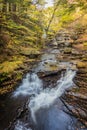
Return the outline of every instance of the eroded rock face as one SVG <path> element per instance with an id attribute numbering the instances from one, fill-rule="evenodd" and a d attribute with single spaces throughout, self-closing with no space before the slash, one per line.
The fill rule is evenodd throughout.
<path id="1" fill-rule="evenodd" d="M 50 41 L 49 45 L 52 46 L 54 46 L 60 49 L 62 47 L 71 47 L 73 42 L 73 38 L 71 36 L 70 32 L 66 30 L 60 30 L 54 38 L 54 39 Z"/>
<path id="2" fill-rule="evenodd" d="M 79 49 L 73 47 L 74 42 L 72 45 L 72 47 L 68 46 L 66 49 L 66 46 L 63 47 L 62 52 L 62 61 L 65 60 L 63 61 L 68 61 L 76 64 L 78 70 L 77 71 L 76 77 L 75 77 L 74 81 L 76 85 L 76 86 L 72 88 L 73 89 L 67 91 L 61 98 L 61 99 L 65 105 L 68 109 L 69 110 L 68 112 L 73 115 L 77 117 L 79 120 L 83 122 L 83 123 L 86 127 L 87 129 L 87 56 L 86 51 L 83 51 Z M 64 37 L 64 35 L 60 33 L 59 39 L 61 40 L 63 40 L 62 38 L 60 39 L 60 37 Z"/>
<path id="3" fill-rule="evenodd" d="M 81 48 L 84 46 L 84 42 L 80 41 L 80 36 L 76 33 L 72 31 L 73 32 L 69 32 L 65 30 L 60 30 L 56 36 L 57 37 L 55 37 L 57 45 L 56 45 L 60 52 L 60 54 L 56 55 L 58 61 L 59 60 L 61 62 L 70 62 L 72 64 L 76 65 L 77 69 L 77 73 L 75 78 L 74 80 L 75 86 L 71 89 L 66 92 L 61 98 L 61 99 L 65 105 L 68 109 L 69 111 L 67 112 L 77 117 L 85 126 L 87 129 L 87 53 L 86 49 L 85 51 Z M 44 80 L 46 81 L 48 80 L 49 82 L 49 78 L 45 80 L 46 77 L 44 77 Z M 54 42 L 55 40 L 53 40 L 51 44 L 53 44 L 55 46 Z M 52 78 L 50 76 L 50 81 L 54 76 L 52 76 Z M 76 69 L 75 67 L 71 69 Z M 82 33 L 81 34 L 82 36 Z M 80 42 L 77 42 L 78 41 Z"/>
<path id="4" fill-rule="evenodd" d="M 65 47 L 63 46 L 70 47 L 71 46 L 72 40 L 70 36 L 70 33 L 68 31 L 64 30 L 60 30 L 56 36 L 55 38 L 57 42 L 57 46 L 60 47 Z"/>

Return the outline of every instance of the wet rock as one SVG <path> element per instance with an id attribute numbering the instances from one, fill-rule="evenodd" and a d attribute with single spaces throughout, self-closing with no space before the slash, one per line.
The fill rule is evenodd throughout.
<path id="1" fill-rule="evenodd" d="M 51 71 L 45 72 L 39 72 L 37 73 L 40 78 L 43 78 L 51 76 L 61 75 L 59 74 L 63 71 L 65 71 L 65 69 L 61 69 L 63 70 L 59 70 L 50 72 Z"/>
<path id="2" fill-rule="evenodd" d="M 62 70 L 55 71 L 49 72 L 51 71 L 45 72 L 38 72 L 38 76 L 42 79 L 43 79 L 44 84 L 43 82 L 44 85 L 44 88 L 49 87 L 55 87 L 56 85 L 56 81 L 57 83 L 58 79 L 60 79 L 62 71 L 63 72 L 65 72 L 65 69 L 60 69 Z"/>

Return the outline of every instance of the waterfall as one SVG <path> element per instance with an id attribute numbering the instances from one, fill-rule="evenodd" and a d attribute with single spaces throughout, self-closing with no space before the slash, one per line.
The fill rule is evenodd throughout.
<path id="1" fill-rule="evenodd" d="M 31 115 L 33 120 L 36 124 L 36 121 L 37 123 L 35 115 L 38 110 L 42 108 L 47 108 L 53 104 L 57 98 L 61 96 L 64 92 L 65 90 L 74 85 L 73 81 L 74 75 L 75 77 L 76 72 L 75 70 L 67 69 L 65 73 L 61 75 L 61 78 L 57 81 L 56 86 L 55 88 L 49 88 L 49 85 L 48 88 L 44 89 L 43 90 L 43 85 L 42 80 L 37 76 L 38 75 L 34 73 L 30 74 L 27 74 L 25 78 L 24 77 L 23 82 L 17 89 L 14 93 L 13 95 L 14 97 L 18 97 L 20 95 L 26 96 L 28 95 L 32 97 L 29 100 L 29 105 L 28 105 L 30 112 L 31 110 Z M 19 127 L 20 126 L 19 123 L 18 124 L 19 126 L 16 127 Z M 21 128 L 18 130 L 22 130 Z"/>
<path id="2" fill-rule="evenodd" d="M 40 108 L 44 108 L 48 107 L 53 104 L 55 100 L 63 94 L 65 90 L 72 86 L 73 86 L 74 82 L 73 84 L 73 79 L 76 73 L 77 72 L 69 69 L 67 69 L 65 74 L 61 76 L 60 80 L 57 81 L 57 84 L 55 88 L 49 89 L 48 88 L 43 90 L 44 91 L 42 91 L 37 95 L 30 100 L 29 107 L 31 111 L 32 117 L 34 121 L 35 122 L 36 122 L 35 115 L 35 114 Z"/>
<path id="3" fill-rule="evenodd" d="M 14 93 L 13 92 L 13 97 L 18 97 L 20 95 L 24 96 L 28 95 L 32 96 L 30 95 L 35 95 L 40 93 L 41 90 L 42 92 L 42 82 L 35 73 L 31 73 L 33 74 L 27 74 L 25 78 L 24 78 L 22 83 L 19 87 L 19 89 L 18 87 Z"/>

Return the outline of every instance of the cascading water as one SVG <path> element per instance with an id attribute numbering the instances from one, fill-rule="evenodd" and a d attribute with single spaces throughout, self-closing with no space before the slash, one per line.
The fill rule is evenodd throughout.
<path id="1" fill-rule="evenodd" d="M 36 122 L 35 115 L 36 111 L 37 111 L 41 108 L 45 108 L 51 106 L 49 105 L 53 104 L 56 99 L 61 96 L 66 89 L 70 87 L 74 84 L 73 81 L 73 79 L 76 73 L 76 71 L 70 70 L 68 68 L 66 72 L 64 76 L 63 74 L 59 81 L 57 81 L 57 84 L 55 88 L 49 89 L 48 88 L 43 90 L 44 91 L 42 91 L 37 95 L 30 100 L 29 107 L 31 111 L 32 117 L 34 121 L 35 122 Z"/>
<path id="2" fill-rule="evenodd" d="M 70 69 L 67 69 L 65 73 L 61 75 L 61 78 L 57 81 L 56 86 L 56 87 L 51 89 L 51 87 L 50 89 L 48 85 L 48 88 L 44 89 L 43 88 L 43 84 L 42 80 L 38 78 L 37 74 L 33 73 L 25 75 L 27 76 L 23 79 L 23 82 L 17 89 L 13 94 L 13 96 L 17 98 L 19 95 L 28 96 L 30 97 L 29 102 L 29 103 L 28 107 L 31 112 L 31 115 L 33 120 L 36 125 L 37 123 L 36 116 L 36 112 L 39 110 L 47 108 L 51 108 L 50 107 L 55 101 L 55 100 L 63 94 L 65 90 L 72 86 L 73 86 L 74 82 L 73 84 L 73 79 L 76 73 L 76 71 L 69 68 Z M 15 124 L 15 129 L 13 130 L 31 130 L 31 129 L 25 126 L 27 125 L 22 122 L 18 121 L 16 125 Z M 60 117 L 62 117 L 62 113 L 64 115 L 60 110 Z M 66 118 L 66 115 L 63 117 Z M 53 126 L 56 127 L 56 126 L 57 125 Z M 48 128 L 45 129 L 48 130 Z M 55 128 L 51 129 L 54 130 L 54 129 Z"/>
<path id="3" fill-rule="evenodd" d="M 15 130 L 33 130 L 30 128 L 25 127 L 28 125 L 23 123 L 24 122 L 18 121 L 14 129 Z"/>
<path id="4" fill-rule="evenodd" d="M 33 74 L 27 74 L 25 78 L 24 77 L 23 82 L 19 87 L 18 89 L 17 87 L 17 89 L 13 94 L 14 97 L 16 97 L 20 95 L 26 96 L 27 95 L 36 95 L 40 93 L 41 90 L 42 92 L 42 82 L 35 73 L 31 73 Z"/>

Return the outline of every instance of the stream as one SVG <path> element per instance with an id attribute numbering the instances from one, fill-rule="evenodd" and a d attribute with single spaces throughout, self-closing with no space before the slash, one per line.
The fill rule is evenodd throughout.
<path id="1" fill-rule="evenodd" d="M 64 105 L 62 101 L 60 99 L 61 95 L 67 90 L 72 88 L 71 87 L 75 86 L 73 80 L 76 74 L 76 72 L 75 65 L 71 63 L 67 62 L 59 62 L 57 58 L 57 55 L 61 55 L 60 51 L 56 49 L 49 49 L 48 51 L 41 56 L 41 59 L 39 63 L 33 67 L 31 72 L 26 74 L 26 75 L 23 79 L 21 84 L 16 88 L 16 90 L 6 97 L 3 97 L 0 101 L 3 105 L 2 111 L 0 111 L 1 116 L 0 123 L 0 130 L 78 130 L 82 130 L 84 129 L 80 129 L 78 124 L 80 124 L 76 118 L 64 112 L 64 109 L 67 109 Z M 41 73 L 52 73 L 53 71 L 57 71 L 61 70 L 64 69 L 64 71 L 61 71 L 60 77 L 56 78 L 55 83 L 51 84 L 51 83 L 47 83 L 49 84 L 48 86 L 43 80 L 38 74 Z M 50 82 L 52 76 L 51 76 L 50 80 L 47 80 Z M 45 84 L 45 88 L 44 85 L 44 83 Z"/>

